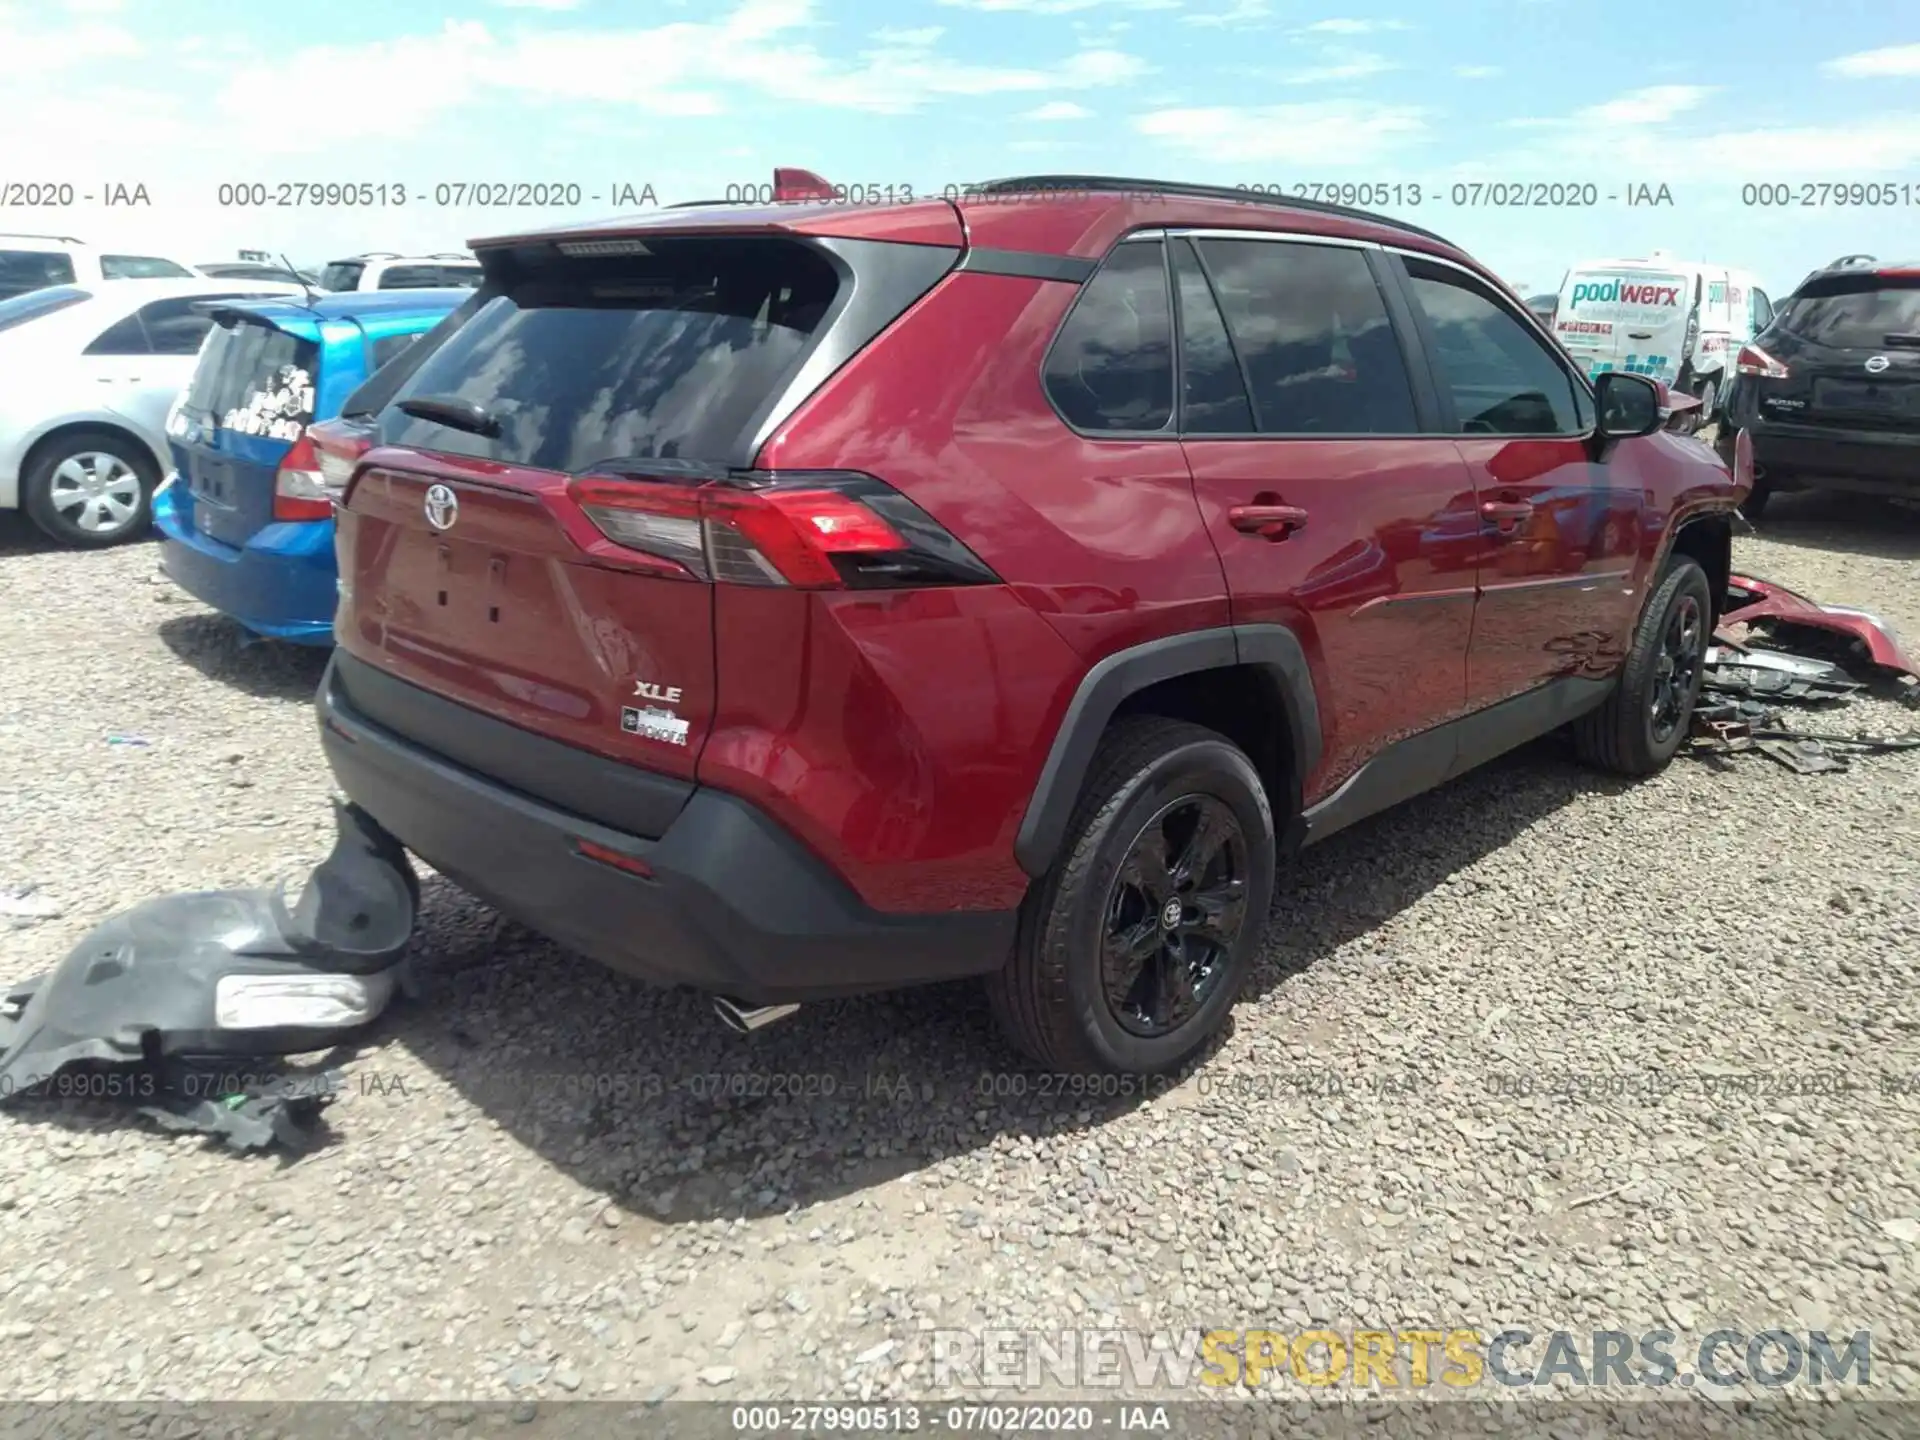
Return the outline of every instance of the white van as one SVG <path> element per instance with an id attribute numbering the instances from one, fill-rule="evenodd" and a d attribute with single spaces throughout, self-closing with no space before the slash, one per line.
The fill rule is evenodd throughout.
<path id="1" fill-rule="evenodd" d="M 1573 267 L 1562 282 L 1554 322 L 1555 335 L 1591 378 L 1611 369 L 1647 375 L 1701 399 L 1700 423 L 1712 418 L 1729 387 L 1733 357 L 1772 319 L 1772 304 L 1753 273 L 1724 265 L 1677 260 L 1662 250 L 1649 257 L 1600 259 Z"/>

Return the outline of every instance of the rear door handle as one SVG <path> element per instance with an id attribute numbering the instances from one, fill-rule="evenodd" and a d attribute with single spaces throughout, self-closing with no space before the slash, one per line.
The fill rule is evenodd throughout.
<path id="1" fill-rule="evenodd" d="M 1302 508 L 1278 504 L 1250 504 L 1231 507 L 1228 512 L 1229 523 L 1237 530 L 1273 541 L 1284 540 L 1307 523 L 1308 513 Z"/>
<path id="2" fill-rule="evenodd" d="M 1534 513 L 1535 506 L 1528 502 L 1514 502 L 1488 501 L 1481 504 L 1480 509 L 1483 518 L 1501 532 L 1510 532 Z"/>

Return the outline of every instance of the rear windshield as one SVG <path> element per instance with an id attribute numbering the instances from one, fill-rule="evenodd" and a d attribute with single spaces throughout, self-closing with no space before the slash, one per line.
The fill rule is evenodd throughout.
<path id="1" fill-rule="evenodd" d="M 314 417 L 314 392 L 318 374 L 318 347 L 313 343 L 264 323 L 246 321 L 216 325 L 199 358 L 185 404 L 188 408 L 208 417 L 213 425 L 236 433 L 294 440 Z"/>
<path id="2" fill-rule="evenodd" d="M 0 300 L 0 331 L 8 330 L 34 319 L 81 303 L 91 298 L 91 292 L 71 285 L 36 289 L 10 299 Z"/>
<path id="3" fill-rule="evenodd" d="M 1781 329 L 1810 343 L 1839 348 L 1881 348 L 1891 343 L 1888 336 L 1920 337 L 1920 278 L 1863 275 L 1817 282 L 1788 300 L 1774 323 Z"/>
<path id="4" fill-rule="evenodd" d="M 552 261 L 520 271 L 480 292 L 473 317 L 429 354 L 394 397 L 455 396 L 483 407 L 499 421 L 502 434 L 493 440 L 405 414 L 392 404 L 380 415 L 381 440 L 570 473 L 612 458 L 725 459 L 753 419 L 797 369 L 838 291 L 838 273 L 819 253 L 798 242 L 752 238 L 653 240 L 648 255 Z"/>
<path id="5" fill-rule="evenodd" d="M 478 265 L 393 265 L 383 270 L 379 276 L 378 289 L 440 288 L 447 287 L 471 288 L 478 285 L 483 273 Z"/>
<path id="6" fill-rule="evenodd" d="M 77 276 L 70 257 L 63 252 L 0 249 L 0 299 L 15 297 L 43 287 L 72 284 Z"/>

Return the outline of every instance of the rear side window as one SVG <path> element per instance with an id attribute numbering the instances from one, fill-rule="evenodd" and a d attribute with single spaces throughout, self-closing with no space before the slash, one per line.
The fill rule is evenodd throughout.
<path id="1" fill-rule="evenodd" d="M 379 276 L 378 289 L 397 289 L 459 287 L 470 288 L 478 284 L 482 273 L 477 266 L 467 267 L 432 265 L 397 265 L 386 268 Z"/>
<path id="2" fill-rule="evenodd" d="M 1889 336 L 1920 337 L 1920 277 L 1864 275 L 1817 281 L 1787 301 L 1775 322 L 1788 333 L 1814 344 L 1838 348 L 1882 349 L 1893 343 Z"/>
<path id="3" fill-rule="evenodd" d="M 1244 378 L 1213 293 L 1189 241 L 1182 239 L 1173 242 L 1172 257 L 1180 317 L 1182 361 L 1182 432 L 1189 434 L 1250 434 L 1255 427 Z"/>
<path id="4" fill-rule="evenodd" d="M 71 258 L 63 252 L 0 249 L 0 299 L 13 298 L 44 287 L 70 285 L 77 279 Z"/>
<path id="5" fill-rule="evenodd" d="M 37 289 L 10 299 L 0 300 L 0 332 L 26 323 L 31 320 L 77 305 L 91 298 L 91 292 L 76 287 L 61 286 Z"/>
<path id="6" fill-rule="evenodd" d="M 109 279 L 191 278 L 192 272 L 181 264 L 158 257 L 103 254 L 100 258 L 102 278 Z"/>
<path id="7" fill-rule="evenodd" d="M 232 297 L 197 296 L 156 301 L 144 306 L 139 313 L 151 343 L 152 353 L 163 355 L 191 355 L 196 353 L 212 327 L 211 317 L 200 307 L 215 299 Z"/>
<path id="8" fill-rule="evenodd" d="M 370 342 L 371 369 L 376 371 L 410 349 L 421 337 L 420 333 L 381 337 Z"/>
<path id="9" fill-rule="evenodd" d="M 1246 375 L 1259 430 L 1270 435 L 1411 435 L 1420 431 L 1411 386 L 1380 290 L 1365 255 L 1357 249 L 1286 241 L 1203 239 L 1198 245 Z"/>
<path id="10" fill-rule="evenodd" d="M 826 258 L 804 244 L 783 239 L 652 240 L 649 255 L 531 261 L 479 295 L 470 319 L 446 335 L 393 394 L 397 402 L 413 396 L 455 396 L 483 407 L 500 422 L 497 440 L 412 417 L 390 404 L 380 415 L 381 440 L 571 473 L 612 458 L 727 459 L 755 417 L 775 399 L 806 355 L 839 291 L 839 274 Z"/>
<path id="11" fill-rule="evenodd" d="M 236 433 L 294 440 L 314 417 L 314 391 L 318 376 L 319 352 L 314 343 L 264 323 L 245 321 L 215 326 L 197 365 L 185 402 L 187 407 L 210 418 L 213 425 Z"/>
<path id="12" fill-rule="evenodd" d="M 1132 241 L 1121 244 L 1084 287 L 1048 354 L 1043 375 L 1046 391 L 1065 420 L 1079 431 L 1151 433 L 1167 429 L 1173 416 L 1172 324 L 1165 259 L 1160 241 Z"/>
<path id="13" fill-rule="evenodd" d="M 365 267 L 363 262 L 337 262 L 326 266 L 321 275 L 319 283 L 321 288 L 332 291 L 346 291 L 356 289 Z"/>
<path id="14" fill-rule="evenodd" d="M 108 355 L 117 356 L 150 354 L 154 352 L 139 312 L 135 311 L 106 329 L 88 345 L 83 353 L 90 355 Z"/>
<path id="15" fill-rule="evenodd" d="M 1451 397 L 1459 434 L 1566 435 L 1584 433 L 1573 378 L 1526 325 L 1464 276 L 1439 265 L 1410 259 L 1405 262 L 1416 304 L 1422 309 L 1431 335 L 1437 383 Z"/>

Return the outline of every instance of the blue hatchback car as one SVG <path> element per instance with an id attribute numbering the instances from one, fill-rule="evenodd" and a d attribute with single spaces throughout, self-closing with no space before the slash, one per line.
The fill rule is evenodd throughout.
<path id="1" fill-rule="evenodd" d="M 221 304 L 192 380 L 168 419 L 168 442 L 175 467 L 153 498 L 153 521 L 161 536 L 161 568 L 181 588 L 261 636 L 320 646 L 330 645 L 338 585 L 332 506 L 306 426 L 336 416 L 350 393 L 473 295 L 467 288 L 354 293 Z"/>

